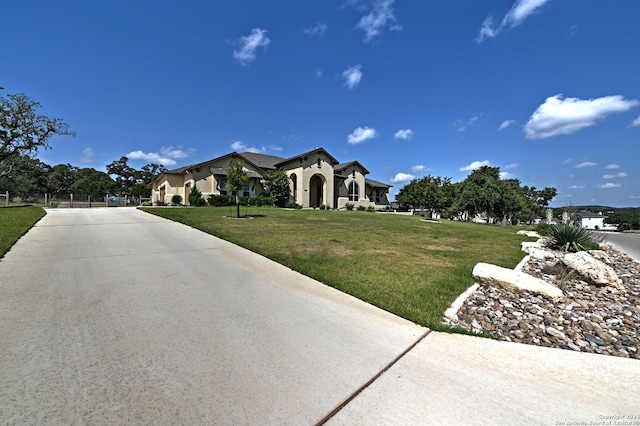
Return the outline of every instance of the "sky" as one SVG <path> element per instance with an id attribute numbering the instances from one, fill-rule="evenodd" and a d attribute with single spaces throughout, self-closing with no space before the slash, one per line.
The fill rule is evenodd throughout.
<path id="1" fill-rule="evenodd" d="M 23 93 L 42 104 L 41 114 L 64 119 L 77 136 L 56 136 L 38 158 L 50 165 L 65 163 L 105 171 L 105 166 L 125 155 L 136 169 L 148 163 L 162 164 L 169 169 L 201 162 L 232 152 L 256 152 L 288 158 L 321 146 L 341 162 L 357 160 L 371 172 L 366 177 L 393 185 L 392 197 L 413 178 L 440 176 L 459 182 L 482 164 L 500 168 L 504 178 L 518 178 L 523 186 L 554 187 L 559 191 L 551 206 L 598 204 L 616 207 L 640 207 L 640 2 L 633 0 L 456 0 L 447 1 L 415 0 L 173 0 L 3 0 L 1 33 L 4 41 L 0 61 L 0 94 Z"/>

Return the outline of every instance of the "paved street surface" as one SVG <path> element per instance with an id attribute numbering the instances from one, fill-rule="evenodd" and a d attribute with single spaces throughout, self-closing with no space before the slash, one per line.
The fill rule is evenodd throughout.
<path id="1" fill-rule="evenodd" d="M 607 243 L 613 247 L 625 253 L 636 260 L 640 261 L 640 233 L 616 233 L 610 232 L 606 234 L 607 238 Z"/>
<path id="2" fill-rule="evenodd" d="M 314 424 L 322 420 L 334 424 L 512 424 L 521 419 L 524 424 L 552 424 L 557 421 L 598 421 L 599 416 L 639 415 L 640 363 L 632 360 L 512 344 L 464 336 L 435 333 L 366 304 L 229 243 L 181 225 L 133 209 L 113 208 L 85 210 L 53 209 L 0 260 L 0 422 L 14 424 Z"/>

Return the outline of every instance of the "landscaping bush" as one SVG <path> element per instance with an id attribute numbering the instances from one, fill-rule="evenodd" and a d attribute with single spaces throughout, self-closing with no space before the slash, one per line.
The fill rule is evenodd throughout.
<path id="1" fill-rule="evenodd" d="M 178 194 L 174 194 L 171 199 L 171 204 L 175 206 L 178 206 L 182 204 L 182 200 L 183 200 L 182 196 Z"/>
<path id="2" fill-rule="evenodd" d="M 368 212 L 376 212 L 376 210 L 374 206 L 368 206 L 367 209 Z"/>
<path id="3" fill-rule="evenodd" d="M 233 200 L 231 196 L 225 195 L 224 195 L 213 194 L 208 197 L 207 201 L 210 206 L 219 207 L 229 206 L 233 204 Z"/>
<path id="4" fill-rule="evenodd" d="M 366 211 L 366 207 L 362 205 L 359 205 L 357 208 L 358 211 Z"/>
<path id="5" fill-rule="evenodd" d="M 327 208 L 328 207 L 324 204 L 321 204 L 319 207 L 320 210 L 326 210 Z"/>
<path id="6" fill-rule="evenodd" d="M 275 197 L 268 195 L 261 195 L 251 199 L 251 205 L 259 207 L 272 206 L 274 206 L 276 201 Z"/>
<path id="7" fill-rule="evenodd" d="M 559 249 L 565 251 L 575 252 L 595 249 L 599 249 L 600 245 L 594 241 L 590 233 L 587 229 L 565 224 L 550 224 L 545 226 L 547 234 L 552 238 L 548 244 L 550 248 Z"/>
<path id="8" fill-rule="evenodd" d="M 355 205 L 351 203 L 346 203 L 345 206 L 346 210 L 350 211 L 354 209 Z"/>
<path id="9" fill-rule="evenodd" d="M 196 207 L 200 207 L 206 205 L 206 203 L 200 191 L 197 187 L 198 186 L 194 186 L 192 190 L 190 192 L 188 197 L 189 205 Z"/>

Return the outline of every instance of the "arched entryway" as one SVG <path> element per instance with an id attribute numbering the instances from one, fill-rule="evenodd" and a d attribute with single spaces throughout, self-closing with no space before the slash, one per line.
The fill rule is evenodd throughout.
<path id="1" fill-rule="evenodd" d="M 318 207 L 323 204 L 327 204 L 325 199 L 326 189 L 326 181 L 323 175 L 315 174 L 310 178 L 309 185 L 309 207 Z"/>

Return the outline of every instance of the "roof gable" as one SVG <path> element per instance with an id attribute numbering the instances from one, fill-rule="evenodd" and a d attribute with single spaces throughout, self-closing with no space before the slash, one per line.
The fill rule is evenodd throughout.
<path id="1" fill-rule="evenodd" d="M 347 168 L 352 167 L 356 167 L 360 168 L 363 175 L 369 174 L 369 172 L 362 164 L 357 161 L 351 161 L 351 162 L 334 165 L 334 171 L 340 173 L 344 172 Z"/>
<path id="2" fill-rule="evenodd" d="M 315 149 L 286 159 L 274 165 L 274 166 L 278 167 L 301 158 L 309 157 L 315 153 L 321 153 L 328 157 L 333 166 L 339 163 L 336 159 L 323 148 L 315 148 Z"/>

